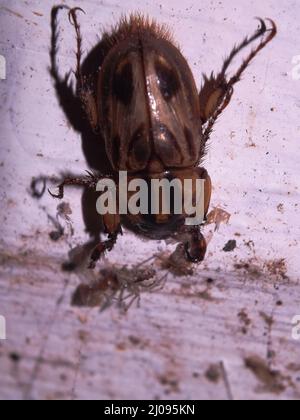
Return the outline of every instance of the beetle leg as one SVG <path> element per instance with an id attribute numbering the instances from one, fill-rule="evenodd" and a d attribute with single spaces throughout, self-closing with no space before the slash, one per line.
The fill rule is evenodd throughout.
<path id="1" fill-rule="evenodd" d="M 77 80 L 77 93 L 80 99 L 88 119 L 94 132 L 99 132 L 98 116 L 97 105 L 96 100 L 94 94 L 94 90 L 91 85 L 91 83 L 88 79 L 88 77 L 83 74 L 82 69 L 81 61 L 82 53 L 82 38 L 81 33 L 80 26 L 77 19 L 77 10 L 85 13 L 83 9 L 78 7 L 70 10 L 69 13 L 69 17 L 70 23 L 74 26 L 76 34 L 77 43 L 76 60 L 77 62 L 75 75 Z"/>
<path id="2" fill-rule="evenodd" d="M 192 227 L 186 228 L 188 235 L 189 233 L 190 239 L 184 245 L 185 252 L 186 258 L 189 262 L 196 263 L 202 262 L 205 258 L 207 247 L 206 241 L 204 237 L 201 232 L 201 226 L 194 226 Z"/>
<path id="3" fill-rule="evenodd" d="M 204 221 L 206 221 L 207 216 L 209 209 L 212 193 L 212 183 L 211 178 L 208 173 L 206 169 L 201 167 L 199 167 L 195 169 L 200 179 L 204 179 L 205 180 L 204 189 Z"/>
<path id="4" fill-rule="evenodd" d="M 253 59 L 258 53 L 262 49 L 273 39 L 277 32 L 276 24 L 271 19 L 267 19 L 271 24 L 271 28 L 267 29 L 266 23 L 261 19 L 259 19 L 261 26 L 250 38 L 246 37 L 240 45 L 235 46 L 229 56 L 224 62 L 221 72 L 216 77 L 212 73 L 209 79 L 204 75 L 204 84 L 201 89 L 199 96 L 200 104 L 200 117 L 204 125 L 207 124 L 203 134 L 204 138 L 204 142 L 207 142 L 217 119 L 230 102 L 233 92 L 233 87 L 240 79 L 243 73 Z M 252 50 L 234 75 L 227 81 L 226 73 L 235 56 L 244 48 L 260 37 L 263 37 L 258 46 Z M 268 36 L 264 37 L 267 32 L 269 32 Z"/>
<path id="5" fill-rule="evenodd" d="M 108 214 L 103 216 L 103 220 L 106 231 L 108 234 L 108 239 L 105 241 L 99 243 L 94 249 L 91 255 L 91 261 L 89 267 L 91 269 L 95 269 L 96 263 L 107 251 L 111 251 L 116 243 L 120 233 L 122 236 L 122 230 L 120 222 L 120 215 L 112 215 Z"/>
<path id="6" fill-rule="evenodd" d="M 80 177 L 68 177 L 64 179 L 62 183 L 58 185 L 58 190 L 59 190 L 58 194 L 53 194 L 49 189 L 48 191 L 53 198 L 63 199 L 64 195 L 64 188 L 67 186 L 79 186 L 92 189 L 96 191 L 97 182 L 104 177 L 102 176 L 98 176 L 91 174 L 93 173 L 88 173 L 88 176 Z"/>
<path id="7" fill-rule="evenodd" d="M 186 232 L 188 236 L 189 240 L 184 243 L 184 247 L 187 261 L 195 263 L 198 263 L 203 261 L 205 257 L 207 248 L 206 240 L 205 239 L 201 232 L 201 226 L 192 226 L 190 227 L 186 226 L 183 228 Z M 200 167 L 196 169 L 196 171 L 200 179 L 205 179 L 204 190 L 204 222 L 206 219 L 209 208 L 211 198 L 212 188 L 212 184 L 211 179 L 206 169 Z"/>
<path id="8" fill-rule="evenodd" d="M 190 262 L 197 263 L 203 261 L 205 256 L 207 247 L 205 239 L 201 232 L 201 226 L 206 221 L 207 215 L 209 209 L 212 190 L 212 184 L 211 179 L 206 169 L 202 167 L 198 167 L 180 174 L 180 172 L 172 172 L 173 176 L 179 178 L 183 175 L 183 179 L 200 179 L 205 181 L 204 186 L 204 190 L 201 192 L 204 194 L 203 205 L 204 205 L 203 212 L 203 222 L 201 225 L 189 226 L 184 224 L 174 236 L 175 239 L 181 241 L 180 248 L 184 250 L 186 260 Z M 196 197 L 193 197 L 193 202 L 196 201 Z M 193 190 L 193 196 L 197 191 Z"/>

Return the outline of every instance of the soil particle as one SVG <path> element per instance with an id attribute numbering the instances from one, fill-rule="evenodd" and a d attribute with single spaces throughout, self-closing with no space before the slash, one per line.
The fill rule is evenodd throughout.
<path id="1" fill-rule="evenodd" d="M 257 391 L 265 392 L 269 392 L 277 395 L 283 393 L 286 389 L 286 383 L 288 380 L 288 378 L 284 376 L 278 371 L 272 370 L 267 364 L 264 360 L 257 356 L 252 356 L 245 359 L 245 364 L 246 368 L 250 370 L 255 376 L 260 383 L 260 387 Z"/>
<path id="2" fill-rule="evenodd" d="M 237 246 L 237 244 L 236 240 L 229 240 L 225 246 L 224 245 L 223 251 L 226 252 L 231 252 L 235 250 Z"/>
<path id="3" fill-rule="evenodd" d="M 211 382 L 215 384 L 217 384 L 220 380 L 222 378 L 222 374 L 221 369 L 219 364 L 211 364 L 205 374 L 205 377 Z"/>

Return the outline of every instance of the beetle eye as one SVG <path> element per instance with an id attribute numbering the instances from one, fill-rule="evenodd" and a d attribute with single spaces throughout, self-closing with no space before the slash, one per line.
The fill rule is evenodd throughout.
<path id="1" fill-rule="evenodd" d="M 158 61 L 157 61 L 155 65 L 156 75 L 157 73 L 158 84 L 161 92 L 164 98 L 164 99 L 169 100 L 176 94 L 179 89 L 180 86 L 177 74 L 170 68 L 169 68 L 162 63 Z"/>

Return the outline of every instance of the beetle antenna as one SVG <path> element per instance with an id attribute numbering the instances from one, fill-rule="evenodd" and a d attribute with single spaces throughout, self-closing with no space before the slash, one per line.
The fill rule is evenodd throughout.
<path id="1" fill-rule="evenodd" d="M 234 47 L 229 56 L 224 61 L 221 73 L 224 76 L 229 66 L 236 55 L 243 49 L 249 45 L 254 41 L 260 37 L 264 35 L 267 30 L 267 28 L 265 22 L 260 18 L 256 18 L 260 21 L 260 26 L 258 30 L 250 37 L 245 37 L 245 39 L 239 44 L 234 46 Z"/>
<path id="2" fill-rule="evenodd" d="M 271 23 L 271 29 L 267 30 L 265 22 L 259 18 L 261 26 L 252 37 L 248 39 L 246 38 L 240 46 L 236 47 L 225 62 L 222 70 L 221 74 L 224 75 L 228 67 L 237 53 L 242 49 L 248 45 L 259 37 L 264 35 L 267 31 L 269 34 L 266 38 L 262 40 L 256 48 L 252 50 L 248 56 L 244 61 L 234 76 L 229 80 L 228 85 L 232 85 L 239 81 L 242 74 L 248 66 L 249 64 L 258 53 L 261 50 L 274 38 L 277 33 L 277 29 L 276 25 L 274 21 L 270 19 L 265 19 Z"/>
<path id="3" fill-rule="evenodd" d="M 242 74 L 259 51 L 265 47 L 275 36 L 277 32 L 277 28 L 275 22 L 270 19 L 265 19 L 271 23 L 271 28 L 267 29 L 265 22 L 259 18 L 261 25 L 259 29 L 250 37 L 246 37 L 242 43 L 237 46 L 235 46 L 231 53 L 225 61 L 221 72 L 215 77 L 212 75 L 210 80 L 206 80 L 207 85 L 211 84 L 221 88 L 223 92 L 219 97 L 217 102 L 214 107 L 214 111 L 205 122 L 207 123 L 203 135 L 205 145 L 211 134 L 214 125 L 220 115 L 230 102 L 233 92 L 233 87 L 240 79 Z M 258 38 L 264 35 L 267 31 L 270 34 L 264 39 L 262 39 L 258 46 L 254 49 L 253 49 L 234 75 L 230 78 L 228 82 L 226 80 L 226 72 L 234 57 L 244 48 Z"/>

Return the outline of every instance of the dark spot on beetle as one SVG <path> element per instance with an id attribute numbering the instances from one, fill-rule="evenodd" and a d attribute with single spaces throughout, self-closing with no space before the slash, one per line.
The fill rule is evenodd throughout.
<path id="1" fill-rule="evenodd" d="M 225 246 L 224 245 L 223 251 L 226 252 L 231 252 L 237 247 L 237 243 L 236 240 L 230 240 L 230 242 L 229 240 Z"/>
<path id="2" fill-rule="evenodd" d="M 130 63 L 125 63 L 127 64 L 123 65 L 120 71 L 118 71 L 114 74 L 112 87 L 113 93 L 119 101 L 120 100 L 124 105 L 128 106 L 130 104 L 133 94 L 133 76 L 132 67 Z"/>
<path id="3" fill-rule="evenodd" d="M 164 123 L 158 123 L 154 128 L 154 136 L 156 145 L 159 150 L 157 153 L 164 163 L 167 157 L 168 161 L 173 160 L 179 156 L 182 164 L 184 158 L 180 147 L 175 136 Z"/>
<path id="4" fill-rule="evenodd" d="M 192 133 L 188 127 L 186 127 L 184 128 L 184 132 L 187 142 L 188 150 L 191 157 L 193 157 L 195 155 L 195 151 L 193 139 Z"/>
<path id="5" fill-rule="evenodd" d="M 168 100 L 172 99 L 173 95 L 174 97 L 178 91 L 180 87 L 180 83 L 177 75 L 173 69 L 168 67 L 158 60 L 155 64 L 155 69 L 157 76 L 160 90 L 164 98 L 164 99 Z"/>
<path id="6" fill-rule="evenodd" d="M 112 159 L 115 166 L 116 167 L 118 167 L 120 156 L 120 147 L 121 141 L 119 136 L 117 135 L 113 138 L 112 145 Z"/>
<path id="7" fill-rule="evenodd" d="M 132 137 L 130 143 L 128 153 L 128 155 L 133 157 L 134 162 L 139 164 L 148 161 L 150 157 L 150 149 L 148 144 L 146 135 L 145 130 L 145 125 L 141 124 L 135 132 Z"/>

